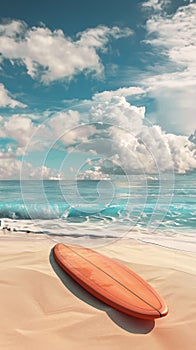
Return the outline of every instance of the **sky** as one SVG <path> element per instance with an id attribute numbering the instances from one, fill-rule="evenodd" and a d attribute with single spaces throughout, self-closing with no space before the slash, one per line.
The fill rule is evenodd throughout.
<path id="1" fill-rule="evenodd" d="M 188 0 L 135 0 L 108 1 L 80 0 L 34 1 L 30 3 L 20 0 L 8 0 L 1 3 L 0 34 L 0 179 L 95 179 L 109 179 L 113 176 L 136 174 L 152 174 L 172 172 L 183 174 L 196 170 L 196 119 L 195 115 L 196 67 L 196 2 Z"/>

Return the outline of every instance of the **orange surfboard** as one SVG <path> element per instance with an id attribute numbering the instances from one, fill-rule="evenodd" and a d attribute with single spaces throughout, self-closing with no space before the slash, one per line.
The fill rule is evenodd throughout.
<path id="1" fill-rule="evenodd" d="M 66 245 L 59 243 L 53 247 L 53 252 L 55 260 L 60 267 L 85 289 L 94 296 L 117 310 L 129 315 L 139 318 L 151 320 L 162 317 L 167 315 L 168 309 L 162 297 L 142 278 L 127 267 L 120 263 L 91 249 L 73 245 Z"/>

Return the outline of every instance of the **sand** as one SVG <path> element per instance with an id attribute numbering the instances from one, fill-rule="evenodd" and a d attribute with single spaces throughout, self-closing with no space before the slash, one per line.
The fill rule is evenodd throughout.
<path id="1" fill-rule="evenodd" d="M 29 350 L 34 349 L 81 350 L 85 349 L 108 350 L 146 349 L 167 350 L 190 350 L 195 349 L 196 339 L 195 333 L 196 325 L 196 254 L 181 252 L 147 244 L 139 243 L 133 240 L 122 240 L 105 245 L 95 246 L 97 250 L 124 263 L 148 281 L 165 299 L 169 307 L 169 313 L 167 317 L 153 321 L 144 321 L 124 315 L 92 297 L 61 271 L 54 262 L 51 250 L 55 242 L 47 238 L 34 238 L 30 235 L 23 235 L 15 237 L 13 233 L 9 235 L 0 233 L 0 327 L 1 331 L 0 342 L 0 349 Z"/>

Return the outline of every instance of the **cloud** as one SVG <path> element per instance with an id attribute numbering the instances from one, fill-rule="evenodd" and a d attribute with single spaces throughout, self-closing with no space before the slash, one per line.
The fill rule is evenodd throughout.
<path id="1" fill-rule="evenodd" d="M 95 166 L 91 169 L 87 169 L 85 172 L 77 174 L 77 180 L 110 180 L 110 176 L 108 174 L 104 174 L 102 169 L 101 166 Z"/>
<path id="2" fill-rule="evenodd" d="M 188 137 L 182 136 L 178 136 L 173 134 L 169 134 L 167 135 L 166 135 L 168 142 L 169 148 L 172 155 L 175 169 L 177 169 L 179 173 L 186 173 L 187 171 L 196 169 L 196 153 L 194 148 L 193 143 L 188 140 Z"/>
<path id="3" fill-rule="evenodd" d="M 109 91 L 105 91 L 94 94 L 93 99 L 97 101 L 98 100 L 100 99 L 101 101 L 105 100 L 108 101 L 112 99 L 112 98 L 116 96 L 119 97 L 126 97 L 136 95 L 141 95 L 146 93 L 144 89 L 140 87 L 130 86 L 131 87 L 126 87 L 120 88 L 116 90 Z"/>
<path id="4" fill-rule="evenodd" d="M 71 111 L 64 113 L 56 113 L 49 122 L 49 126 L 54 125 L 53 131 L 56 136 L 62 135 L 61 139 L 69 152 L 82 152 L 100 157 L 99 170 L 104 174 L 109 173 L 119 174 L 146 173 L 151 174 L 161 172 L 170 172 L 185 173 L 196 168 L 196 161 L 194 145 L 192 141 L 188 137 L 165 132 L 159 125 L 153 125 L 147 122 L 145 115 L 145 107 L 139 107 L 131 105 L 122 94 L 122 91 L 129 96 L 128 89 L 120 89 L 115 91 L 98 93 L 93 96 L 92 100 L 84 101 L 84 105 L 87 109 L 81 113 L 75 111 Z M 91 168 L 85 171 L 85 176 L 93 177 L 94 171 L 96 179 L 96 169 Z M 71 131 L 67 132 L 70 126 L 72 126 Z M 109 166 L 106 165 L 109 161 Z"/>
<path id="5" fill-rule="evenodd" d="M 0 83 L 0 107 L 9 107 L 13 108 L 17 107 L 24 108 L 26 107 L 26 105 L 18 101 L 13 99 L 8 91 L 3 84 Z"/>
<path id="6" fill-rule="evenodd" d="M 61 151 L 65 151 L 65 157 L 62 164 L 64 169 L 72 167 L 76 173 L 83 163 L 88 164 L 89 168 L 79 172 L 79 179 L 109 179 L 111 174 L 149 174 L 170 172 L 183 173 L 196 169 L 196 153 L 194 139 L 194 134 L 190 137 L 177 135 L 163 131 L 160 126 L 147 123 L 145 116 L 145 108 L 131 105 L 119 90 L 119 97 L 115 91 L 113 96 L 106 94 L 95 95 L 88 103 L 86 111 L 80 112 L 76 110 L 63 111 L 53 114 L 42 124 L 38 126 L 36 118 L 32 120 L 30 116 L 15 114 L 7 120 L 0 119 L 1 128 L 0 136 L 16 142 L 16 148 L 7 145 L 6 149 L 0 151 L 0 156 L 2 167 L 0 174 L 1 179 L 6 175 L 6 167 L 8 167 L 8 178 L 16 177 L 19 172 L 21 164 L 17 156 L 24 154 L 31 154 L 32 150 L 38 150 L 38 159 L 40 150 L 43 161 L 43 167 L 38 167 L 25 163 L 22 168 L 22 177 L 37 178 L 41 177 L 48 178 L 62 178 L 62 174 L 58 169 L 54 170 L 45 167 L 45 160 L 52 149 L 60 147 Z M 86 162 L 84 155 L 76 164 L 71 161 L 73 152 L 86 154 Z M 90 161 L 94 159 L 98 162 L 96 166 Z"/>
<path id="7" fill-rule="evenodd" d="M 14 140 L 17 142 L 18 146 L 24 148 L 27 144 L 36 128 L 29 117 L 24 116 L 19 114 L 16 114 L 11 116 L 8 120 L 0 120 L 1 124 L 1 128 L 0 137 L 3 138 L 9 138 Z"/>
<path id="8" fill-rule="evenodd" d="M 145 173 L 149 174 L 169 172 L 184 173 L 191 171 L 196 168 L 195 146 L 192 140 L 187 137 L 165 132 L 159 125 L 153 125 L 147 122 L 145 115 L 145 108 L 131 105 L 121 93 L 129 90 L 118 90 L 108 93 L 108 91 L 93 95 L 92 100 L 84 101 L 84 105 L 87 109 L 81 113 L 77 111 L 70 111 L 54 115 L 49 122 L 49 127 L 53 126 L 53 130 L 55 137 L 60 137 L 68 152 L 79 152 L 94 156 L 99 160 L 99 169 L 92 167 L 79 175 L 83 178 L 101 179 L 100 171 L 105 177 L 105 174 L 120 174 Z M 71 125 L 72 127 L 71 131 L 67 131 Z"/>
<path id="9" fill-rule="evenodd" d="M 97 103 L 94 103 L 90 109 L 89 120 L 93 122 L 101 122 L 105 124 L 108 123 L 112 125 L 116 125 L 124 127 L 126 130 L 130 130 L 133 134 L 135 130 L 141 127 L 142 123 L 142 119 L 144 118 L 145 114 L 145 107 L 137 107 L 132 105 L 126 100 L 124 96 L 118 96 L 116 95 L 111 99 L 109 95 L 107 101 L 106 96 L 103 92 L 102 97 L 103 97 L 101 102 L 101 96 L 97 99 Z"/>
<path id="10" fill-rule="evenodd" d="M 21 160 L 22 157 L 33 150 L 38 150 L 37 157 L 39 161 L 39 151 L 51 145 L 44 140 L 45 135 L 43 133 L 48 129 L 44 126 L 37 125 L 31 120 L 31 116 L 34 120 L 35 115 L 15 114 L 6 120 L 2 117 L 0 117 L 0 136 L 1 140 L 0 153 L 0 180 L 11 179 L 19 179 L 21 175 L 23 179 L 51 179 L 64 178 L 63 174 L 59 171 L 48 167 L 44 165 L 36 166 L 25 160 Z"/>
<path id="11" fill-rule="evenodd" d="M 50 176 L 54 175 L 54 171 L 44 166 L 38 167 L 34 167 L 31 163 L 27 162 L 24 162 L 24 163 L 20 160 L 18 158 L 19 152 L 17 148 L 14 152 L 11 146 L 9 146 L 5 149 L 0 149 L 0 180 L 15 179 L 19 179 L 20 177 L 21 169 L 23 169 L 23 179 L 38 179 L 47 178 Z"/>
<path id="12" fill-rule="evenodd" d="M 61 140 L 64 144 L 69 145 L 76 142 L 76 136 L 73 129 L 79 125 L 80 118 L 80 114 L 76 111 L 69 110 L 68 112 L 59 112 L 55 114 L 48 120 L 48 124 L 49 128 L 51 131 L 53 136 L 52 139 Z"/>
<path id="13" fill-rule="evenodd" d="M 96 105 L 94 102 L 89 112 L 89 119 L 98 124 L 98 138 L 89 143 L 89 148 L 98 154 L 101 154 L 105 148 L 105 158 L 114 164 L 113 169 L 114 173 L 125 173 L 129 174 L 134 173 L 152 173 L 172 171 L 179 173 L 184 173 L 192 170 L 196 168 L 196 160 L 194 146 L 193 142 L 186 136 L 180 136 L 163 131 L 160 126 L 148 124 L 145 118 L 145 108 L 133 106 L 122 96 L 117 96 L 111 100 L 109 95 L 107 101 L 104 94 L 102 104 L 99 98 Z M 108 172 L 112 172 L 111 166 Z M 105 168 L 103 165 L 103 171 L 105 172 Z"/>
<path id="14" fill-rule="evenodd" d="M 171 2 L 171 0 L 149 0 L 142 3 L 143 8 L 149 8 L 154 10 L 155 11 L 163 11 L 161 10 L 165 7 L 164 6 Z"/>
<path id="15" fill-rule="evenodd" d="M 15 63 L 19 62 L 26 66 L 27 72 L 33 79 L 37 79 L 46 84 L 59 79 L 71 79 L 76 75 L 82 73 L 92 73 L 98 77 L 102 76 L 104 69 L 98 51 L 103 52 L 107 51 L 107 45 L 110 39 L 118 39 L 122 37 L 131 35 L 132 31 L 127 28 L 121 29 L 118 27 L 99 26 L 95 28 L 89 29 L 77 34 L 75 40 L 65 35 L 61 29 L 53 31 L 46 27 L 36 27 L 28 28 L 24 22 L 20 21 L 12 21 L 0 25 L 0 51 L 3 58 Z"/>
<path id="16" fill-rule="evenodd" d="M 27 29 L 27 27 L 24 21 L 10 20 L 12 21 L 6 21 L 8 22 L 2 21 L 4 22 L 0 24 L 0 32 L 1 34 L 6 36 L 7 37 L 13 37 L 17 38 L 17 35 L 23 32 Z"/>
<path id="17" fill-rule="evenodd" d="M 142 83 L 143 87 L 148 91 L 148 96 L 155 98 L 158 106 L 156 113 L 153 116 L 162 127 L 167 131 L 185 134 L 187 135 L 195 129 L 195 112 L 196 114 L 194 92 L 196 88 L 196 67 L 195 63 L 196 49 L 196 4 L 193 3 L 179 7 L 174 14 L 167 15 L 166 12 L 160 12 L 150 17 L 146 23 L 146 28 L 148 35 L 147 44 L 151 45 L 155 55 L 159 54 L 164 60 L 164 64 L 160 65 L 159 70 L 162 72 L 158 74 L 152 71 L 150 77 L 144 79 Z M 150 1 L 154 3 L 156 1 Z"/>
<path id="18" fill-rule="evenodd" d="M 81 117 L 78 111 L 70 110 L 50 114 L 44 121 L 39 123 L 36 115 L 29 114 L 14 114 L 7 119 L 0 116 L 0 139 L 8 139 L 16 143 L 16 155 L 22 155 L 26 152 L 30 152 L 35 150 L 39 151 L 45 148 L 48 149 L 53 148 L 58 143 L 64 146 L 64 150 L 73 146 L 75 146 L 79 143 L 86 142 L 89 136 L 94 134 L 96 130 L 94 126 L 87 124 L 85 128 L 81 127 L 82 122 Z"/>
<path id="19" fill-rule="evenodd" d="M 23 162 L 15 158 L 10 158 L 5 156 L 1 158 L 1 152 L 0 154 L 0 180 L 11 179 L 20 179 L 21 173 L 21 169 L 22 171 L 22 180 L 26 180 L 31 179 L 35 180 L 50 179 L 63 179 L 64 175 L 54 169 L 51 169 L 45 166 L 36 167 L 32 164 L 28 162 Z"/>
<path id="20" fill-rule="evenodd" d="M 3 180 L 8 179 L 12 179 L 16 174 L 16 178 L 19 178 L 21 163 L 20 161 L 16 159 L 12 159 L 8 158 L 7 159 L 3 158 L 2 159 L 0 155 L 0 179 Z"/>
<path id="21" fill-rule="evenodd" d="M 46 128 L 50 128 L 48 129 L 52 132 L 51 139 L 53 143 L 59 141 L 61 141 L 64 146 L 69 148 L 78 144 L 86 142 L 90 136 L 94 134 L 96 130 L 93 125 L 86 125 L 85 127 L 81 127 L 82 122 L 80 113 L 78 111 L 70 110 L 66 112 L 59 112 L 53 115 L 48 121 Z"/>
<path id="22" fill-rule="evenodd" d="M 189 141 L 190 141 L 195 144 L 196 144 L 196 131 L 195 129 L 194 133 L 189 136 Z"/>
<path id="23" fill-rule="evenodd" d="M 194 55 L 196 48 L 195 30 L 196 20 L 196 4 L 192 4 L 180 7 L 173 16 L 161 15 L 154 16 L 147 21 L 146 26 L 147 31 L 149 35 L 153 35 L 148 42 L 153 46 L 157 47 L 161 47 L 164 53 L 168 56 L 170 60 L 181 66 L 183 68 L 195 69 L 195 64 Z"/>
<path id="24" fill-rule="evenodd" d="M 64 174 L 55 169 L 52 169 L 44 165 L 36 167 L 30 163 L 24 162 L 22 165 L 22 173 L 21 175 L 23 180 L 29 179 L 45 180 L 43 179 L 57 180 L 64 179 Z"/>

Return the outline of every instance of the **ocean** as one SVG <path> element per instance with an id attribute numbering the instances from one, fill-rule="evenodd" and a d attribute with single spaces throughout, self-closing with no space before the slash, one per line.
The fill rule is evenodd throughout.
<path id="1" fill-rule="evenodd" d="M 87 245 L 98 244 L 129 238 L 148 243 L 161 245 L 169 248 L 192 252 L 196 250 L 196 191 L 195 187 L 196 179 L 196 174 L 184 175 L 165 175 L 159 176 L 155 175 L 147 176 L 138 175 L 115 177 L 110 181 L 87 180 L 69 181 L 0 181 L 0 218 L 8 228 L 12 231 L 12 235 L 18 235 L 26 233 L 30 233 L 36 237 L 40 235 L 45 235 L 55 241 L 80 243 L 82 242 Z"/>

